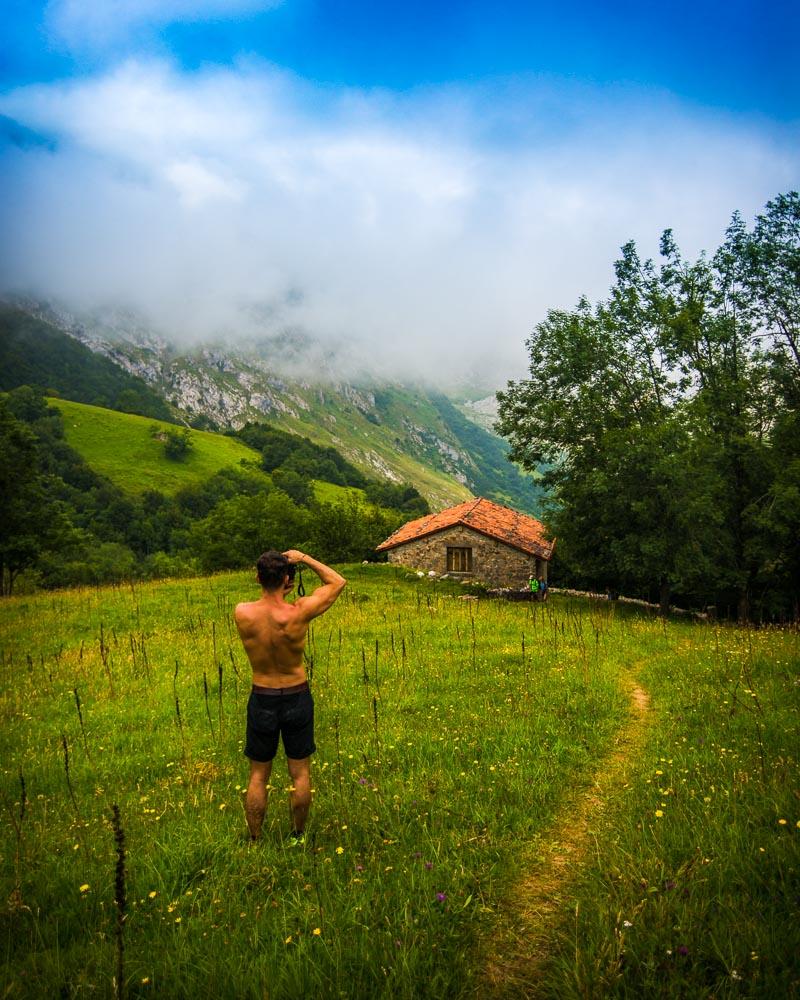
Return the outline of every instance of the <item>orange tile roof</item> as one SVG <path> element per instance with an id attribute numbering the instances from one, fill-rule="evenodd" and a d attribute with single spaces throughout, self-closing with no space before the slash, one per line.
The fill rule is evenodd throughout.
<path id="1" fill-rule="evenodd" d="M 531 555 L 550 560 L 555 543 L 545 539 L 545 527 L 534 518 L 483 498 L 476 498 L 432 515 L 427 515 L 409 522 L 402 526 L 377 547 L 375 551 L 385 551 L 457 525 L 462 525 Z"/>

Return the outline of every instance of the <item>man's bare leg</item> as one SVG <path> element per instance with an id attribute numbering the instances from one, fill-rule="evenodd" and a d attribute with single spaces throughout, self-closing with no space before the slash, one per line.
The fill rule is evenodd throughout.
<path id="1" fill-rule="evenodd" d="M 287 759 L 289 773 L 294 790 L 290 793 L 290 806 L 294 832 L 300 833 L 304 831 L 311 802 L 311 782 L 310 778 L 311 758 L 308 757 L 300 760 Z"/>
<path id="2" fill-rule="evenodd" d="M 265 815 L 267 803 L 267 783 L 271 774 L 272 762 L 259 762 L 250 760 L 250 775 L 245 804 L 246 820 L 252 841 L 259 839 Z"/>

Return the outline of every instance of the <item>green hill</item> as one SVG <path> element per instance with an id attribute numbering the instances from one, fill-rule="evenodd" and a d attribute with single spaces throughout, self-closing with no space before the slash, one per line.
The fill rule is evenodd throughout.
<path id="1" fill-rule="evenodd" d="M 0 302 L 0 391 L 10 390 L 22 385 L 29 385 L 46 392 L 55 392 L 69 399 L 169 421 L 173 421 L 173 412 L 161 396 L 147 385 L 143 379 L 126 371 L 108 358 L 93 351 L 53 325 L 18 308 Z"/>
<path id="2" fill-rule="evenodd" d="M 150 490 L 156 490 L 166 495 L 172 495 L 185 486 L 200 485 L 223 468 L 239 466 L 243 462 L 260 465 L 260 454 L 233 438 L 209 432 L 192 430 L 190 439 L 193 446 L 183 460 L 175 460 L 167 458 L 163 441 L 152 434 L 155 424 L 163 430 L 175 430 L 174 425 L 158 422 L 148 418 L 61 399 L 49 399 L 50 403 L 62 412 L 67 443 L 79 453 L 94 470 L 128 493 L 138 494 Z M 270 478 L 264 473 L 265 484 Z"/>

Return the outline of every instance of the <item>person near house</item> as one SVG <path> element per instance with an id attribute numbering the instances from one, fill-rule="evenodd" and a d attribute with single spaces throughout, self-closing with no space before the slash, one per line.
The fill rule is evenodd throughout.
<path id="1" fill-rule="evenodd" d="M 542 577 L 540 580 L 539 590 L 540 600 L 542 602 L 546 602 L 548 595 L 548 591 L 549 587 L 546 578 Z"/>
<path id="2" fill-rule="evenodd" d="M 538 600 L 539 584 L 539 580 L 532 573 L 529 578 L 529 587 L 531 594 L 531 600 Z"/>
<path id="3" fill-rule="evenodd" d="M 251 839 L 255 842 L 260 836 L 267 805 L 267 787 L 280 737 L 283 741 L 292 787 L 290 802 L 293 826 L 290 843 L 302 844 L 311 801 L 311 756 L 316 750 L 314 739 L 314 705 L 306 674 L 303 655 L 309 623 L 332 606 L 346 585 L 346 579 L 328 566 L 297 550 L 267 551 L 259 557 L 256 568 L 262 592 L 258 600 L 237 604 L 234 615 L 239 634 L 253 671 L 253 684 L 247 708 L 245 755 L 250 761 L 250 774 L 245 803 L 246 819 Z M 302 562 L 319 576 L 321 584 L 313 593 L 290 602 L 286 600 L 293 588 L 296 568 Z"/>

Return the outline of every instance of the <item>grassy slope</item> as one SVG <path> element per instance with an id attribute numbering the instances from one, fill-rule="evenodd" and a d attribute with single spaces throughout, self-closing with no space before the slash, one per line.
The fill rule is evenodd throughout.
<path id="1" fill-rule="evenodd" d="M 361 488 L 343 486 L 326 482 L 319 480 L 313 480 L 312 482 L 315 498 L 322 503 L 338 504 L 346 501 L 349 497 L 355 495 L 362 503 L 365 498 L 364 492 Z"/>
<path id="2" fill-rule="evenodd" d="M 800 928 L 797 917 L 800 900 L 800 635 L 796 629 L 749 629 L 732 626 L 634 625 L 640 638 L 637 675 L 651 695 L 656 717 L 638 764 L 596 828 L 597 846 L 572 889 L 572 905 L 552 935 L 549 965 L 539 985 L 543 995 L 567 998 L 602 997 L 792 997 L 800 995 Z"/>
<path id="3" fill-rule="evenodd" d="M 270 420 L 322 443 L 331 443 L 362 468 L 375 471 L 376 465 L 369 458 L 370 453 L 417 487 L 431 502 L 434 510 L 461 501 L 474 494 L 487 496 L 533 514 L 538 513 L 541 493 L 533 478 L 522 473 L 504 457 L 508 448 L 498 439 L 467 419 L 442 395 L 390 384 L 375 392 L 375 409 L 367 412 L 334 393 L 326 394 L 322 405 L 317 393 L 308 393 L 305 399 L 308 408 L 299 410 L 296 416 L 278 413 Z M 464 485 L 453 478 L 452 461 L 447 454 L 446 445 L 453 446 L 472 460 L 466 471 L 468 482 Z"/>
<path id="4" fill-rule="evenodd" d="M 109 479 L 122 489 L 132 493 L 140 493 L 152 488 L 170 496 L 183 487 L 202 483 L 223 468 L 238 466 L 241 461 L 258 462 L 260 455 L 242 443 L 221 435 L 194 430 L 190 433 L 194 448 L 183 461 L 173 461 L 166 457 L 163 443 L 150 434 L 154 420 L 60 399 L 51 399 L 50 403 L 62 411 L 67 443 L 78 451 L 94 470 Z M 159 424 L 163 429 L 170 425 Z"/>
<path id="5" fill-rule="evenodd" d="M 114 843 L 108 820 L 112 801 L 120 805 L 128 852 L 125 970 L 128 996 L 298 997 L 468 997 L 476 988 L 475 941 L 490 933 L 506 888 L 519 878 L 520 846 L 560 837 L 548 827 L 572 786 L 592 787 L 594 770 L 626 723 L 627 700 L 618 682 L 633 669 L 652 693 L 654 714 L 647 743 L 599 834 L 582 876 L 559 897 L 547 977 L 521 996 L 790 997 L 799 977 L 797 752 L 799 652 L 796 633 L 658 622 L 608 605 L 553 599 L 549 606 L 460 601 L 458 586 L 421 580 L 390 566 L 346 567 L 350 586 L 309 638 L 317 713 L 316 797 L 306 851 L 285 848 L 287 779 L 281 754 L 271 779 L 274 786 L 263 844 L 250 850 L 244 842 L 242 733 L 249 678 L 230 618 L 234 603 L 254 593 L 248 574 L 10 599 L 0 602 L 2 792 L 18 817 L 22 773 L 28 802 L 17 843 L 9 822 L 0 864 L 0 940 L 5 956 L 0 992 L 21 997 L 96 992 L 110 996 L 113 971 Z M 69 792 L 61 742 L 63 733 L 70 749 Z"/>
<path id="6" fill-rule="evenodd" d="M 341 396 L 331 393 L 324 396 L 324 403 L 320 403 L 318 393 L 308 392 L 307 409 L 299 409 L 295 415 L 277 413 L 269 416 L 269 421 L 282 428 L 307 437 L 320 444 L 332 445 L 357 466 L 370 475 L 385 478 L 387 469 L 400 479 L 414 485 L 429 501 L 434 509 L 441 509 L 469 498 L 472 494 L 468 488 L 430 462 L 430 457 L 411 443 L 398 421 L 392 420 L 377 424 L 367 418 L 364 413 Z M 414 416 L 413 395 L 409 394 L 407 411 Z"/>

